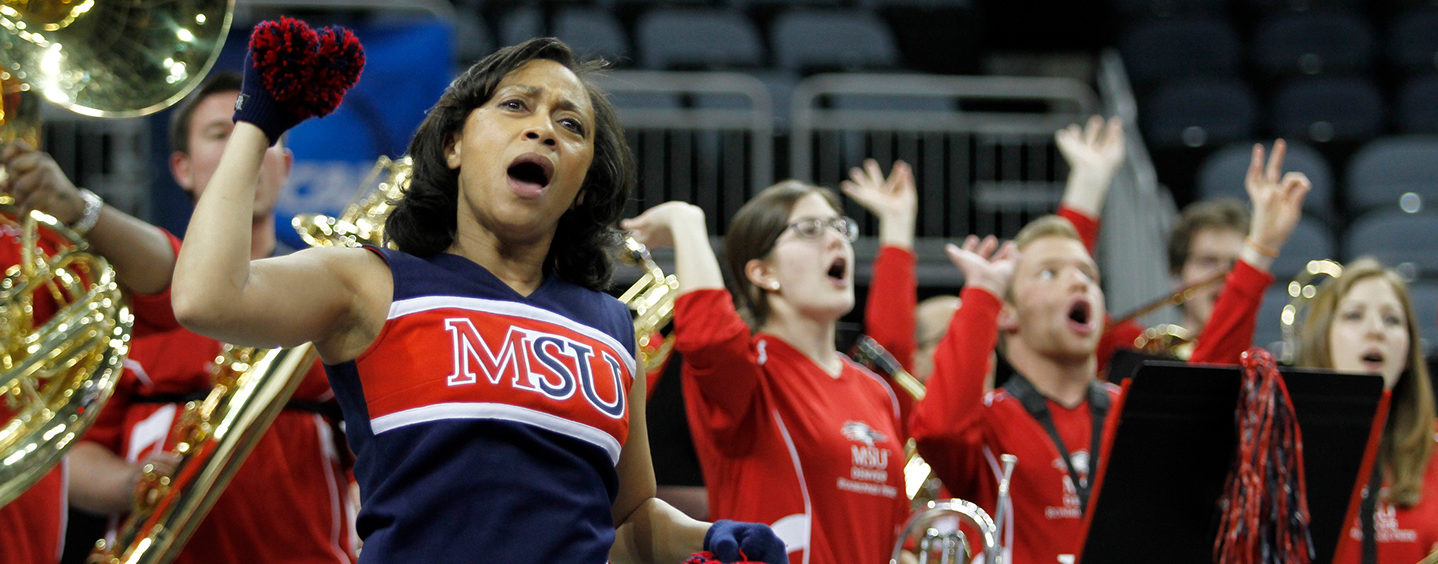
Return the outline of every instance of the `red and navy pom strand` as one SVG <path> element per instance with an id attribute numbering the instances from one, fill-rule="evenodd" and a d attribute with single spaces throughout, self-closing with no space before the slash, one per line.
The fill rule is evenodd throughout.
<path id="1" fill-rule="evenodd" d="M 1214 543 L 1213 561 L 1220 564 L 1306 564 L 1314 559 L 1314 549 L 1309 529 L 1310 515 L 1307 507 L 1301 431 L 1289 396 L 1271 355 L 1262 349 L 1254 348 L 1242 354 L 1243 377 L 1235 416 L 1239 441 L 1234 467 L 1227 478 L 1219 503 L 1220 515 L 1219 531 Z"/>
<path id="2" fill-rule="evenodd" d="M 305 92 L 318 56 L 316 48 L 318 37 L 314 30 L 301 20 L 282 16 L 278 21 L 263 21 L 256 25 L 251 37 L 249 47 L 252 57 L 252 63 L 260 73 L 265 90 L 278 102 L 290 103 L 297 99 Z"/>

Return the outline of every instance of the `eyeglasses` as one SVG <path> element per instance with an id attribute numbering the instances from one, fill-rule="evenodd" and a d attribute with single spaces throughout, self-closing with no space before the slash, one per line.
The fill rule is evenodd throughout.
<path id="1" fill-rule="evenodd" d="M 832 217 L 830 218 L 810 218 L 790 223 L 787 228 L 793 230 L 798 237 L 805 239 L 817 239 L 823 234 L 823 230 L 826 226 L 838 233 L 851 243 L 858 239 L 859 229 L 855 220 L 848 217 Z"/>

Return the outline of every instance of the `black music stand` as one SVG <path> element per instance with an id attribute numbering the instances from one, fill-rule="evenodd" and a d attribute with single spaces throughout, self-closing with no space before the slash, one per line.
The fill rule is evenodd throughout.
<path id="1" fill-rule="evenodd" d="M 1218 519 L 1217 504 L 1236 449 L 1234 414 L 1241 376 L 1238 367 L 1191 365 L 1167 361 L 1145 361 L 1124 387 L 1126 392 L 1114 410 L 1118 418 L 1107 442 L 1085 524 L 1086 533 L 1080 561 L 1086 564 L 1149 562 L 1210 564 Z M 1387 410 L 1380 377 L 1283 368 L 1281 372 L 1289 392 L 1302 434 L 1311 532 L 1316 552 L 1315 562 L 1330 562 L 1339 539 L 1357 513 L 1358 493 L 1368 475 Z"/>

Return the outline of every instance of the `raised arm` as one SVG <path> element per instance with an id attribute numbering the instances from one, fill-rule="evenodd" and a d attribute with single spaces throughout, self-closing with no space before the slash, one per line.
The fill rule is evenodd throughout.
<path id="1" fill-rule="evenodd" d="M 637 217 L 623 220 L 620 227 L 632 232 L 636 240 L 650 248 L 672 246 L 675 250 L 675 274 L 679 282 L 681 294 L 703 289 L 724 289 L 722 275 L 717 258 L 709 242 L 705 228 L 705 215 L 702 209 L 694 205 L 676 201 L 661 204 L 647 210 Z"/>
<path id="2" fill-rule="evenodd" d="M 1074 124 L 1055 132 L 1055 140 L 1061 154 L 1069 166 L 1069 173 L 1060 205 L 1096 220 L 1100 218 L 1105 200 L 1117 171 L 1125 156 L 1124 139 L 1121 120 L 1116 117 L 1105 120 L 1099 116 L 1092 116 L 1084 127 Z"/>
<path id="3" fill-rule="evenodd" d="M 1301 218 L 1303 200 L 1312 186 L 1304 174 L 1294 171 L 1282 175 L 1282 163 L 1286 148 L 1285 141 L 1275 140 L 1272 153 L 1265 165 L 1263 146 L 1255 144 L 1245 183 L 1253 209 L 1250 231 L 1239 254 L 1239 260 L 1230 273 L 1214 306 L 1212 317 L 1197 339 L 1191 361 L 1232 364 L 1238 362 L 1240 353 L 1251 345 L 1253 332 L 1264 291 L 1274 279 L 1268 270 Z"/>
<path id="4" fill-rule="evenodd" d="M 910 428 L 921 453 L 952 492 L 958 495 L 971 495 L 984 466 L 982 451 L 984 413 L 981 408 L 989 359 L 997 343 L 999 318 L 1003 306 L 1002 299 L 1011 280 L 1018 252 L 1011 242 L 1000 246 L 992 236 L 982 240 L 970 235 L 962 247 L 949 245 L 948 255 L 964 275 L 965 285 L 961 295 L 962 303 L 934 354 L 935 369 L 928 381 L 926 396 L 916 407 L 910 422 Z"/>
<path id="5" fill-rule="evenodd" d="M 888 177 L 884 176 L 878 163 L 873 159 L 866 159 L 862 168 L 856 167 L 850 170 L 850 178 L 841 183 L 842 191 L 879 219 L 879 244 L 883 246 L 912 249 L 914 241 L 917 212 L 917 192 L 912 168 L 904 161 L 895 161 Z"/>
<path id="6" fill-rule="evenodd" d="M 715 446 L 738 456 L 752 446 L 752 436 L 744 431 L 753 424 L 754 407 L 761 396 L 758 392 L 763 376 L 751 340 L 749 329 L 734 309 L 730 294 L 724 290 L 718 263 L 704 230 L 704 213 L 694 205 L 669 201 L 621 223 L 641 242 L 655 248 L 671 244 L 675 246 L 676 274 L 679 280 L 681 293 L 676 300 L 674 314 L 676 349 L 682 354 L 685 385 L 696 391 L 704 402 L 688 416 L 714 438 Z"/>
<path id="7" fill-rule="evenodd" d="M 917 346 L 915 311 L 917 304 L 916 258 L 913 251 L 917 210 L 917 192 L 912 171 L 907 163 L 897 160 L 886 179 L 876 161 L 867 158 L 863 168 L 852 168 L 849 179 L 840 184 L 842 191 L 879 219 L 879 250 L 873 266 L 873 275 L 866 299 L 864 331 L 895 357 L 906 370 L 913 371 L 913 356 Z"/>
<path id="8" fill-rule="evenodd" d="M 235 117 L 236 124 L 213 177 L 196 205 L 176 267 L 171 295 L 177 319 L 192 331 L 240 345 L 285 346 L 316 340 L 326 361 L 345 360 L 340 353 L 358 353 L 356 328 L 373 326 L 374 303 L 387 304 L 389 288 L 385 269 L 379 259 L 362 250 L 337 248 L 310 249 L 284 257 L 250 261 L 251 215 L 257 177 L 266 147 L 275 143 L 283 132 L 306 118 L 326 114 L 336 107 L 344 91 L 356 81 L 364 55 L 349 50 L 313 63 L 343 68 L 347 60 L 354 75 L 346 81 L 299 83 L 301 70 L 257 67 L 252 61 L 265 61 L 268 65 L 297 64 L 294 50 L 317 49 L 315 44 L 296 45 L 315 36 L 301 21 L 282 19 L 280 23 L 263 22 L 256 27 Z M 353 36 L 342 30 L 321 35 L 335 41 L 353 41 Z"/>
<path id="9" fill-rule="evenodd" d="M 33 149 L 23 141 L 17 140 L 4 147 L 0 155 L 0 166 L 8 170 L 9 178 L 0 189 L 13 195 L 19 208 L 40 210 L 82 233 L 94 251 L 108 260 L 115 269 L 117 280 L 126 288 L 139 294 L 153 294 L 161 292 L 169 286 L 175 262 L 175 255 L 169 237 L 160 229 L 101 202 L 98 197 L 76 187 L 49 154 Z"/>

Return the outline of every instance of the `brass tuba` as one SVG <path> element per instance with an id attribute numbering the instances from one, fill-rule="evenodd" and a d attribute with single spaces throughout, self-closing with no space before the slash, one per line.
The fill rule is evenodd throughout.
<path id="1" fill-rule="evenodd" d="M 203 401 L 187 403 L 173 433 L 181 438 L 174 451 L 182 457 L 171 476 L 146 469 L 130 514 L 118 530 L 113 544 L 99 541 L 88 562 L 95 564 L 142 564 L 167 562 L 178 554 L 261 436 L 281 411 L 317 357 L 313 344 L 284 349 L 262 349 L 225 345 L 213 371 L 215 387 Z M 382 155 L 363 183 L 360 195 L 336 217 L 305 213 L 292 219 L 292 226 L 310 246 L 382 245 L 384 218 L 409 181 L 413 163 L 408 157 L 393 161 Z"/>
<path id="2" fill-rule="evenodd" d="M 261 349 L 224 345 L 213 372 L 214 387 L 204 400 L 188 402 L 175 428 L 179 439 L 174 451 L 182 457 L 171 475 L 161 474 L 147 467 L 137 488 L 132 510 L 118 529 L 113 545 L 100 539 L 87 562 L 99 564 L 167 563 L 178 554 L 238 470 L 243 461 L 284 406 L 318 356 L 313 345 L 308 343 L 297 347 L 281 349 Z"/>
<path id="3" fill-rule="evenodd" d="M 47 473 L 95 419 L 119 377 L 124 356 L 128 353 L 129 332 L 133 319 L 123 302 L 113 269 L 103 259 L 91 253 L 83 239 L 48 215 L 33 211 L 22 218 L 8 195 L 0 195 L 0 229 L 20 232 L 20 263 L 8 267 L 0 284 L 0 374 L 0 411 L 10 416 L 0 429 L 0 507 L 12 501 Z M 54 300 L 57 312 L 37 328 L 34 316 L 37 296 Z M 53 245 L 41 245 L 42 236 Z"/>
<path id="4" fill-rule="evenodd" d="M 213 66 L 230 26 L 234 0 L 5 0 L 0 6 L 0 78 L 16 80 L 23 91 L 35 90 L 52 102 L 77 113 L 98 117 L 135 117 L 149 114 L 176 103 L 198 84 Z"/>
<path id="5" fill-rule="evenodd" d="M 1290 299 L 1280 312 L 1281 333 L 1283 338 L 1283 348 L 1278 360 L 1285 363 L 1292 363 L 1297 353 L 1300 339 L 1299 333 L 1303 312 L 1316 295 L 1323 280 L 1327 278 L 1339 278 L 1343 272 L 1343 265 L 1330 259 L 1309 260 L 1305 266 L 1285 288 Z"/>
<path id="6" fill-rule="evenodd" d="M 301 214 L 292 219 L 292 225 L 306 243 L 312 246 L 341 246 L 356 247 L 364 244 L 384 246 L 383 233 L 385 220 L 393 206 L 403 195 L 404 190 L 408 187 L 413 174 L 413 160 L 408 155 L 395 160 L 382 155 L 365 178 L 358 198 L 347 206 L 337 218 L 319 214 Z"/>
<path id="7" fill-rule="evenodd" d="M 5 325 L 0 330 L 0 389 L 9 418 L 0 429 L 0 505 L 8 503 L 46 473 L 91 423 L 118 379 L 120 362 L 128 351 L 129 312 L 122 304 L 113 272 L 77 235 L 47 216 L 33 212 L 23 217 L 7 197 L 0 204 L 4 228 L 23 233 L 20 264 L 7 269 L 0 296 Z M 158 111 L 185 96 L 213 65 L 230 24 L 232 0 L 6 0 L 0 4 L 0 141 L 23 139 L 39 147 L 39 112 L 36 93 L 73 112 L 100 117 L 135 117 Z M 36 328 L 32 306 L 37 291 L 51 296 L 60 308 L 54 317 Z M 51 251 L 38 245 L 42 232 L 56 234 L 59 241 Z"/>

